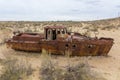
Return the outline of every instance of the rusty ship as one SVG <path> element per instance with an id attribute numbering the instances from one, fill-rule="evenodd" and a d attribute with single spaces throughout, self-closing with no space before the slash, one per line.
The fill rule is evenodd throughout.
<path id="1" fill-rule="evenodd" d="M 88 37 L 79 33 L 73 32 L 68 32 L 66 27 L 60 26 L 48 26 L 44 28 L 44 34 L 34 33 L 26 33 L 14 32 L 14 36 L 6 42 L 7 46 L 8 46 L 15 50 L 29 51 L 32 52 L 45 52 L 49 54 L 58 54 L 74 56 L 103 56 L 108 54 L 110 50 L 113 45 L 114 41 L 112 38 L 107 38 L 103 37 L 99 38 L 95 37 Z"/>

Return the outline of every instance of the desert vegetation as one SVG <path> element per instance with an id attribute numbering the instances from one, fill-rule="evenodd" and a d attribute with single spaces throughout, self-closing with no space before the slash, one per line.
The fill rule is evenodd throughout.
<path id="1" fill-rule="evenodd" d="M 33 68 L 32 70 L 31 65 L 24 61 L 21 61 L 17 59 L 12 58 L 14 59 L 10 58 L 9 59 L 3 60 L 1 60 L 2 70 L 0 77 L 0 80 L 26 80 L 23 78 L 26 78 L 33 73 Z"/>
<path id="2" fill-rule="evenodd" d="M 47 21 L 39 22 L 35 21 L 37 22 L 32 21 L 34 22 L 30 21 L 32 22 L 28 21 L 14 21 L 0 22 L 0 30 L 8 29 L 12 31 L 17 31 L 20 30 L 18 31 L 28 32 L 26 31 L 31 32 L 43 32 L 44 27 L 49 25 L 50 27 L 50 25 L 53 26 L 57 25 L 62 26 L 66 26 L 70 31 L 74 31 L 79 32 L 80 27 L 81 28 L 85 29 L 86 28 L 98 28 L 102 30 L 109 30 L 113 29 L 117 28 L 116 29 L 120 27 L 120 18 L 115 18 L 106 20 L 88 21 L 85 21 L 87 22 L 83 21 L 79 22 L 80 21 Z M 75 28 L 76 30 L 73 29 Z"/>
<path id="3" fill-rule="evenodd" d="M 0 22 L 0 80 L 118 80 L 120 79 L 119 75 L 120 69 L 119 65 L 120 61 L 120 56 L 119 52 L 120 52 L 119 46 L 120 37 L 119 33 L 120 33 L 119 29 L 120 27 L 120 18 L 116 18 L 112 19 L 104 20 L 93 21 L 89 21 L 83 22 L 85 21 L 80 22 L 76 21 L 52 21 L 38 22 L 20 21 L 16 21 Z M 108 57 L 76 57 L 49 55 L 41 55 L 41 53 L 32 53 L 16 51 L 10 49 L 5 46 L 5 41 L 12 37 L 12 35 L 13 31 L 30 32 L 34 32 L 43 33 L 44 29 L 44 27 L 50 25 L 55 25 L 66 26 L 70 32 L 78 32 L 84 35 L 91 36 L 97 36 L 110 37 L 115 39 L 115 43 L 112 49 L 109 53 Z"/>
<path id="4" fill-rule="evenodd" d="M 107 80 L 104 78 L 96 72 L 92 71 L 90 66 L 87 62 L 86 60 L 82 62 L 80 62 L 80 61 L 75 64 L 75 63 L 70 61 L 70 57 L 68 56 L 66 56 L 67 62 L 65 65 L 61 66 L 60 67 L 59 62 L 54 61 L 51 56 L 46 54 L 42 54 L 42 61 L 40 71 L 40 75 L 39 73 L 40 77 L 40 80 Z"/>
<path id="5" fill-rule="evenodd" d="M 29 53 L 26 53 L 21 56 L 25 58 L 19 58 L 21 57 L 19 53 L 15 55 L 14 53 L 12 54 L 11 52 L 11 55 L 7 55 L 6 58 L 7 59 L 1 59 L 0 62 L 0 80 L 29 80 L 29 79 L 34 80 L 34 79 L 37 80 L 107 80 L 102 76 L 100 76 L 102 75 L 96 72 L 91 70 L 91 66 L 88 63 L 86 59 L 85 61 L 85 57 L 83 61 L 77 61 L 77 63 L 71 61 L 71 58 L 68 56 L 67 55 L 65 56 L 64 57 L 66 61 L 67 62 L 63 65 L 60 65 L 59 59 L 53 55 L 49 55 L 45 53 L 41 54 L 42 55 L 37 54 L 33 55 L 29 55 Z M 40 60 L 41 63 L 37 63 L 41 66 L 39 67 L 33 67 L 34 63 L 33 61 L 29 61 L 25 56 L 29 56 L 27 57 L 31 58 L 39 55 L 41 57 L 36 57 L 39 59 L 35 60 L 38 62 L 37 60 Z M 35 78 L 34 76 L 36 76 L 39 78 L 37 79 Z M 38 74 L 35 74 L 35 72 L 38 72 Z M 31 79 L 31 76 L 33 76 L 33 78 Z"/>

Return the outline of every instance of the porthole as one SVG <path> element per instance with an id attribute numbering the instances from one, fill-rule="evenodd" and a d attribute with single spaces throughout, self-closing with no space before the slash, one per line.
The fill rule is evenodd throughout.
<path id="1" fill-rule="evenodd" d="M 88 48 L 91 48 L 95 45 L 90 45 L 92 44 L 88 45 Z"/>
<path id="2" fill-rule="evenodd" d="M 65 47 L 68 47 L 70 45 L 66 44 Z"/>
<path id="3" fill-rule="evenodd" d="M 73 48 L 77 48 L 76 47 L 75 43 L 74 45 L 72 45 Z"/>

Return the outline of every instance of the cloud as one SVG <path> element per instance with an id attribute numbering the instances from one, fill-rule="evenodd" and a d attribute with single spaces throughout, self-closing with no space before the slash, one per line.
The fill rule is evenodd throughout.
<path id="1" fill-rule="evenodd" d="M 115 6 L 118 8 L 120 8 L 120 5 Z"/>
<path id="2" fill-rule="evenodd" d="M 115 13 L 116 15 L 119 10 L 120 12 L 119 7 L 120 1 L 118 0 L 111 1 L 107 0 L 0 0 L 0 20 L 42 20 L 40 21 L 45 20 L 88 20 L 101 18 L 115 17 Z"/>
<path id="3" fill-rule="evenodd" d="M 99 0 L 90 0 L 92 1 L 87 1 L 86 4 L 88 4 L 95 5 L 96 6 L 97 4 L 98 6 L 101 1 Z"/>

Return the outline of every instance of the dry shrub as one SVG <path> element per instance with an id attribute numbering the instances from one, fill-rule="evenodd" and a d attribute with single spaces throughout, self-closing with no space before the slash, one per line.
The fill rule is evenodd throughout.
<path id="1" fill-rule="evenodd" d="M 5 60 L 1 62 L 3 66 L 3 70 L 1 76 L 0 75 L 0 80 L 18 80 L 22 79 L 23 80 L 24 77 L 27 77 L 32 74 L 33 70 L 31 67 L 31 65 L 25 62 L 21 61 L 20 61 L 17 59 L 10 59 L 12 58 Z"/>
<path id="2" fill-rule="evenodd" d="M 32 29 L 27 29 L 27 30 L 24 31 L 27 32 L 29 33 L 34 31 L 30 30 Z"/>
<path id="3" fill-rule="evenodd" d="M 81 34 L 86 36 L 89 37 L 91 36 L 91 34 L 90 30 L 88 30 L 83 33 Z"/>
<path id="4" fill-rule="evenodd" d="M 90 66 L 86 63 L 80 63 L 82 62 L 73 65 L 69 65 L 75 62 L 73 62 L 67 63 L 67 66 L 61 67 L 50 58 L 49 59 L 47 55 L 46 61 L 45 58 L 42 62 L 42 64 L 40 70 L 40 75 L 39 73 L 40 77 L 40 80 L 105 80 L 105 79 L 98 75 L 92 71 L 91 72 Z"/>
<path id="5" fill-rule="evenodd" d="M 44 53 L 43 52 L 41 56 L 42 60 L 40 71 L 40 75 L 39 73 L 40 77 L 40 80 L 53 80 L 57 78 L 57 79 L 58 80 L 58 78 L 60 78 L 61 77 L 59 73 L 61 72 L 61 69 L 59 68 L 57 63 L 53 62 L 52 61 L 51 57 L 45 52 Z M 62 80 L 61 78 L 60 80 Z M 58 75 L 59 75 L 59 76 L 58 77 Z"/>
<path id="6" fill-rule="evenodd" d="M 89 30 L 94 33 L 94 34 L 96 38 L 99 33 L 98 28 L 99 27 L 94 27 L 96 26 L 93 27 Z"/>
<path id="7" fill-rule="evenodd" d="M 100 29 L 103 30 L 110 30 L 116 28 L 112 25 L 107 25 L 109 26 L 106 26 Z"/>

